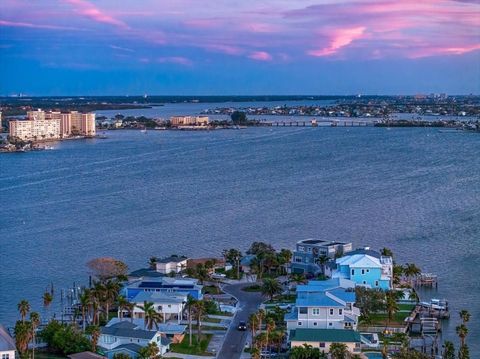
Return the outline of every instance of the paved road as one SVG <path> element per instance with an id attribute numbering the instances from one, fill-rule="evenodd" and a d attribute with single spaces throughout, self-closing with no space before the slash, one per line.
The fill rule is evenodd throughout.
<path id="1" fill-rule="evenodd" d="M 256 292 L 246 292 L 241 290 L 243 287 L 251 285 L 253 283 L 243 283 L 239 284 L 227 285 L 223 287 L 223 291 L 237 298 L 239 302 L 238 307 L 239 308 L 228 330 L 222 347 L 217 357 L 219 359 L 239 359 L 244 349 L 248 331 L 238 331 L 237 327 L 239 322 L 242 321 L 248 322 L 248 317 L 257 310 L 263 299 L 260 293 Z"/>

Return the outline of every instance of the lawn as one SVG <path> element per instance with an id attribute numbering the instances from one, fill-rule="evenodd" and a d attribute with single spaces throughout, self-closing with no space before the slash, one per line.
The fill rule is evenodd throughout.
<path id="1" fill-rule="evenodd" d="M 250 292 L 260 292 L 262 288 L 261 286 L 262 285 L 255 284 L 242 288 L 243 291 Z"/>
<path id="2" fill-rule="evenodd" d="M 212 354 L 205 351 L 206 350 L 212 337 L 212 334 L 203 334 L 199 342 L 196 334 L 192 335 L 192 346 L 189 346 L 189 336 L 187 333 L 181 343 L 171 344 L 170 346 L 172 352 L 193 355 L 203 355 L 208 356 Z"/>
<path id="3" fill-rule="evenodd" d="M 294 303 L 296 300 L 296 295 L 292 294 L 289 294 L 285 295 L 281 295 L 277 296 L 271 301 L 269 300 L 264 303 L 268 304 L 285 303 Z"/>
<path id="4" fill-rule="evenodd" d="M 388 314 L 386 313 L 376 313 L 370 315 L 370 320 L 372 325 L 376 325 L 380 324 L 382 325 L 386 325 L 388 321 Z M 405 318 L 409 316 L 410 312 L 398 312 L 394 314 L 393 319 L 391 322 L 392 325 L 403 325 L 404 323 Z"/>
<path id="5" fill-rule="evenodd" d="M 215 323 L 219 323 L 223 320 L 218 318 L 205 317 L 202 321 L 204 322 Z"/>
<path id="6" fill-rule="evenodd" d="M 202 290 L 203 294 L 210 294 L 212 295 L 221 294 L 223 293 L 217 286 L 213 286 L 214 285 L 210 286 L 204 286 Z"/>
<path id="7" fill-rule="evenodd" d="M 399 304 L 399 310 L 402 311 L 407 311 L 411 312 L 415 307 L 415 305 L 413 304 Z"/>

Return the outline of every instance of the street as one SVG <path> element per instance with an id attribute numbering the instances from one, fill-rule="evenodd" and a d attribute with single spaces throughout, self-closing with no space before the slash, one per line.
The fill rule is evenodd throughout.
<path id="1" fill-rule="evenodd" d="M 239 359 L 244 349 L 247 336 L 249 331 L 238 331 L 237 327 L 240 321 L 244 321 L 248 324 L 248 317 L 257 310 L 263 299 L 260 293 L 256 292 L 246 292 L 242 290 L 242 288 L 253 284 L 251 283 L 240 283 L 242 284 L 227 285 L 223 287 L 223 291 L 237 298 L 239 302 L 238 305 L 238 310 L 225 336 L 225 340 L 217 358 L 222 359 Z"/>

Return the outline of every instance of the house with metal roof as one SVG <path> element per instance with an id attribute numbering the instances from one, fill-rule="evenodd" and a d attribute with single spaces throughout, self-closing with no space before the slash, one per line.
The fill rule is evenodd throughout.
<path id="1" fill-rule="evenodd" d="M 155 267 L 156 271 L 163 274 L 178 273 L 187 268 L 187 264 L 188 258 L 184 256 L 173 255 L 171 256 L 156 260 Z"/>
<path id="2" fill-rule="evenodd" d="M 7 330 L 4 326 L 0 325 L 0 358 L 3 359 L 15 359 L 16 349 L 15 341 L 14 340 L 10 335 Z"/>
<path id="3" fill-rule="evenodd" d="M 138 294 L 142 292 L 154 292 L 172 295 L 183 295 L 187 296 L 189 295 L 198 300 L 203 298 L 202 290 L 203 286 L 199 284 L 197 279 L 189 278 L 156 277 L 141 277 L 141 278 L 130 281 L 126 284 L 122 290 L 122 294 L 130 301 Z"/>
<path id="4" fill-rule="evenodd" d="M 186 330 L 187 326 L 185 325 L 169 322 L 165 323 L 158 323 L 155 329 L 163 335 L 170 339 L 172 343 L 178 343 L 182 341 L 184 337 Z M 107 327 L 121 322 L 128 321 L 134 324 L 138 328 L 142 329 L 147 330 L 144 319 L 136 318 L 131 319 L 131 318 L 113 318 L 108 322 Z"/>
<path id="5" fill-rule="evenodd" d="M 393 262 L 391 257 L 381 255 L 377 252 L 371 250 L 368 248 L 353 251 L 341 257 L 336 259 L 337 268 L 332 272 L 332 278 L 343 278 L 353 281 L 357 284 L 371 288 L 378 288 L 386 290 L 391 289 L 392 285 L 393 271 Z"/>
<path id="6" fill-rule="evenodd" d="M 171 340 L 157 330 L 147 330 L 143 329 L 134 323 L 127 321 L 120 321 L 100 328 L 101 335 L 100 335 L 98 344 L 102 353 L 110 359 L 112 359 L 117 354 L 126 354 L 134 359 L 137 358 L 141 349 L 151 343 L 156 343 L 159 349 L 161 355 L 165 354 L 169 349 Z"/>
<path id="7" fill-rule="evenodd" d="M 354 283 L 350 281 L 341 279 L 333 279 L 325 281 L 311 281 L 304 285 L 297 286 L 297 296 L 295 304 L 291 312 L 285 315 L 285 320 L 287 324 L 287 330 L 304 328 L 319 329 L 356 329 L 360 313 L 359 309 L 354 306 L 356 299 L 354 289 Z"/>
<path id="8" fill-rule="evenodd" d="M 338 329 L 296 329 L 290 331 L 289 335 L 291 348 L 305 345 L 306 344 L 319 349 L 327 354 L 330 350 L 330 346 L 334 343 L 341 343 L 347 345 L 347 350 L 351 353 L 361 353 L 361 343 L 360 334 L 357 332 L 352 330 Z"/>

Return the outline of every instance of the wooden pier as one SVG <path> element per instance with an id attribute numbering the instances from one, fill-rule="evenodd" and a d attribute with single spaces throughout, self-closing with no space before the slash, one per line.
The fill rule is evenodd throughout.
<path id="1" fill-rule="evenodd" d="M 419 287 L 423 286 L 432 287 L 438 288 L 438 276 L 431 273 L 422 273 L 413 279 L 413 283 L 415 287 Z"/>
<path id="2" fill-rule="evenodd" d="M 376 121 L 371 121 L 347 120 L 322 119 L 318 120 L 313 119 L 315 120 L 303 121 L 299 120 L 266 122 L 261 123 L 265 126 L 280 127 L 317 127 L 321 124 L 332 127 L 361 127 L 374 126 Z"/>

